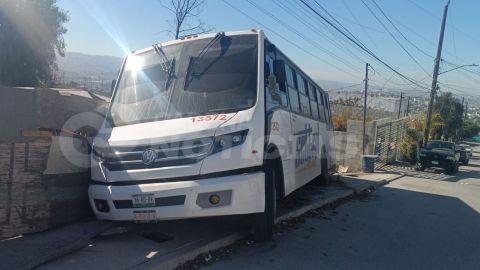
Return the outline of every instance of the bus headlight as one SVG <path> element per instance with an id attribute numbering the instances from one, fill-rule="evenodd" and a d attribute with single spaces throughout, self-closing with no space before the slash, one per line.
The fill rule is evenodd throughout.
<path id="1" fill-rule="evenodd" d="M 212 152 L 212 154 L 222 151 L 229 148 L 237 146 L 243 144 L 245 140 L 248 133 L 248 129 L 240 131 L 239 131 L 227 134 L 220 135 L 215 137 Z"/>

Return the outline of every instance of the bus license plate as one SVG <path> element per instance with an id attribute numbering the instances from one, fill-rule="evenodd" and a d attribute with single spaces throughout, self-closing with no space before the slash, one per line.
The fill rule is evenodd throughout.
<path id="1" fill-rule="evenodd" d="M 437 161 L 432 161 L 431 163 L 434 165 L 438 165 L 440 163 Z"/>
<path id="2" fill-rule="evenodd" d="M 137 210 L 133 212 L 134 214 L 134 220 L 138 222 L 147 222 L 156 220 L 156 211 L 154 210 Z"/>
<path id="3" fill-rule="evenodd" d="M 134 208 L 149 207 L 154 207 L 155 205 L 155 199 L 154 194 L 134 194 L 136 195 L 132 195 L 132 204 Z"/>

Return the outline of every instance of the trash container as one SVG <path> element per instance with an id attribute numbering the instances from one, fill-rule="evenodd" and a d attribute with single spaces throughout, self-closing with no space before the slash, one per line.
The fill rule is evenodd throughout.
<path id="1" fill-rule="evenodd" d="M 368 173 L 372 173 L 374 172 L 375 160 L 378 156 L 379 155 L 362 155 L 362 171 Z"/>

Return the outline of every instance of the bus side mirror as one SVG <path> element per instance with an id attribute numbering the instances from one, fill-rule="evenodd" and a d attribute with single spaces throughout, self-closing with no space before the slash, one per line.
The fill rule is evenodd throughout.
<path id="1" fill-rule="evenodd" d="M 275 60 L 274 63 L 274 73 L 276 77 L 277 81 L 280 86 L 281 87 L 285 85 L 286 81 L 286 79 L 285 64 L 283 60 Z"/>

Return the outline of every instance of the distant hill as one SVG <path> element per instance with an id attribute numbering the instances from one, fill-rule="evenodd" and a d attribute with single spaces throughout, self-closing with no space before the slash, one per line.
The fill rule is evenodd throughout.
<path id="1" fill-rule="evenodd" d="M 355 88 L 348 89 L 351 87 L 358 84 L 352 83 L 344 82 L 328 80 L 316 80 L 316 81 L 321 88 L 327 91 L 335 90 L 341 88 L 340 90 L 341 90 L 345 89 L 346 91 L 351 90 L 355 90 L 360 89 L 363 87 L 362 86 Z"/>
<path id="2" fill-rule="evenodd" d="M 117 72 L 121 66 L 122 58 L 110 56 L 96 55 L 91 55 L 75 52 L 67 52 L 64 57 L 57 57 L 57 64 L 65 80 L 80 81 L 87 78 L 112 79 L 116 77 Z"/>

